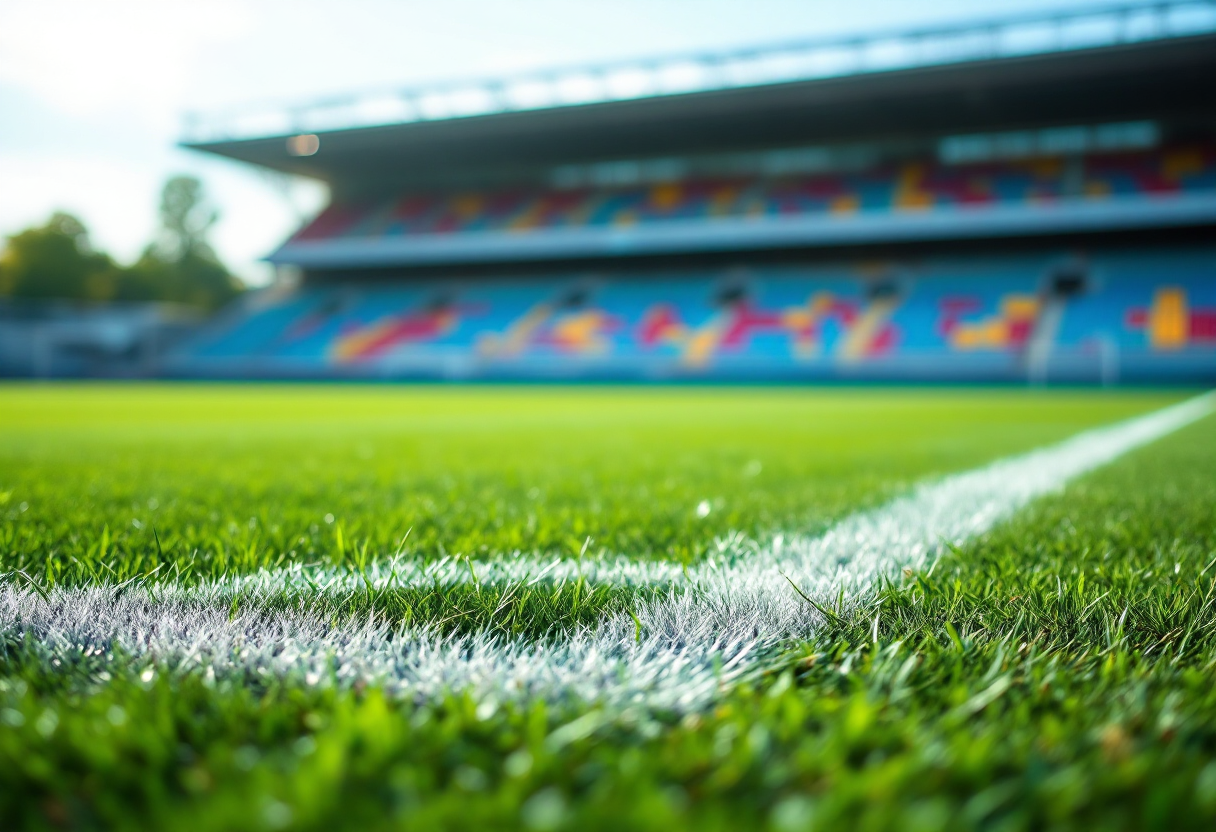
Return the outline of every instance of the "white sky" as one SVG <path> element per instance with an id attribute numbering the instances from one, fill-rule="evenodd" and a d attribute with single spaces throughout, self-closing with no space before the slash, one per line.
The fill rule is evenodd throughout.
<path id="1" fill-rule="evenodd" d="M 105 0 L 0 0 L 0 237 L 42 221 L 55 209 L 71 210 L 85 221 L 97 246 L 125 261 L 136 257 L 155 229 L 159 188 L 167 176 L 181 172 L 199 176 L 222 214 L 212 238 L 220 255 L 233 270 L 253 283 L 265 282 L 270 272 L 260 260 L 325 200 L 323 190 L 309 182 L 285 189 L 252 168 L 177 149 L 182 114 L 190 110 L 219 111 L 250 103 L 305 101 L 322 95 L 430 79 L 477 77 L 529 68 L 762 43 L 805 36 L 865 31 L 997 15 L 1013 11 L 1107 4 L 1108 0 L 539 0 L 344 0 Z"/>

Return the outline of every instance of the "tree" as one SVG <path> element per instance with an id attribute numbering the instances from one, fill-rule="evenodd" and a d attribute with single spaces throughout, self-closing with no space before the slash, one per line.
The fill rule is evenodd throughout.
<path id="1" fill-rule="evenodd" d="M 122 278 L 121 272 L 108 255 L 94 250 L 91 246 L 86 228 L 80 220 L 68 213 L 55 212 L 45 225 L 25 230 L 8 238 L 6 247 L 0 254 L 0 296 L 24 299 L 71 299 L 103 301 L 113 297 Z"/>
<path id="2" fill-rule="evenodd" d="M 206 237 L 218 218 L 218 212 L 207 203 L 200 180 L 187 176 L 174 176 L 167 181 L 162 191 L 160 207 L 161 227 L 156 239 L 128 271 L 124 285 L 117 294 L 121 298 L 135 300 L 151 293 L 157 298 L 212 309 L 217 308 L 241 291 L 241 285 L 219 261 Z"/>
<path id="3" fill-rule="evenodd" d="M 232 298 L 244 288 L 220 262 L 206 239 L 219 214 L 206 202 L 201 183 L 193 177 L 177 176 L 166 181 L 160 203 L 161 230 L 136 263 L 128 268 L 118 267 L 108 255 L 93 250 L 83 223 L 66 213 L 55 213 L 45 226 L 28 229 L 8 238 L 7 247 L 0 254 L 0 297 L 97 301 L 169 301 L 213 310 Z"/>
<path id="4" fill-rule="evenodd" d="M 197 178 L 186 176 L 176 176 L 169 179 L 163 187 L 160 206 L 160 214 L 162 225 L 158 240 L 151 247 L 158 256 L 167 261 L 173 261 L 194 255 L 207 259 L 215 260 L 215 255 L 205 237 L 218 219 L 218 212 L 206 203 L 201 183 Z"/>

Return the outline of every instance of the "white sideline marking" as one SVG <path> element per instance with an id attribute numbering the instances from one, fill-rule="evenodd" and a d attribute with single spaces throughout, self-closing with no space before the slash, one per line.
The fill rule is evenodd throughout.
<path id="1" fill-rule="evenodd" d="M 790 638 L 811 635 L 819 618 L 787 583 L 792 579 L 807 595 L 830 601 L 842 593 L 854 603 L 883 576 L 895 576 L 902 567 L 919 567 L 946 542 L 957 545 L 987 530 L 1039 496 L 1060 490 L 1069 480 L 1214 412 L 1216 398 L 1208 394 L 1148 415 L 1082 433 L 1064 442 L 921 486 L 881 508 L 846 518 L 821 537 L 793 542 L 742 561 L 683 569 L 668 564 L 613 561 L 593 566 L 592 579 L 630 584 L 674 583 L 661 599 L 640 601 L 636 616 L 619 615 L 561 640 L 525 641 L 486 635 L 444 637 L 425 627 L 397 629 L 373 621 L 330 624 L 323 592 L 308 608 L 279 611 L 263 606 L 229 617 L 234 590 L 252 590 L 255 600 L 285 587 L 308 586 L 299 570 L 228 580 L 189 589 L 166 585 L 116 595 L 114 586 L 51 590 L 47 599 L 10 581 L 0 588 L 0 635 L 24 638 L 50 660 L 73 661 L 83 654 L 107 654 L 114 646 L 177 671 L 200 667 L 206 674 L 237 679 L 262 676 L 291 677 L 309 684 L 377 682 L 398 696 L 426 699 L 465 690 L 485 701 L 536 697 L 601 703 L 619 709 L 699 710 L 711 704 L 719 692 L 753 669 L 759 656 Z M 485 577 L 498 581 L 577 574 L 578 562 L 512 561 L 493 566 Z M 377 575 L 379 586 L 458 579 L 461 562 L 439 576 L 417 567 Z"/>

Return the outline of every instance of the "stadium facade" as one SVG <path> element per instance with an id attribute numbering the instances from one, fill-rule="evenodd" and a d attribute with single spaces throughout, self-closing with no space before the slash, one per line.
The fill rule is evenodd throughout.
<path id="1" fill-rule="evenodd" d="M 290 279 L 237 305 L 167 361 L 166 373 L 194 377 L 332 377 L 498 379 L 1015 380 L 1078 382 L 1212 382 L 1216 371 L 1216 3 L 1186 1 L 1114 7 L 837 41 L 822 41 L 357 96 L 280 113 L 255 113 L 196 125 L 186 146 L 329 183 L 333 203 L 269 257 Z"/>

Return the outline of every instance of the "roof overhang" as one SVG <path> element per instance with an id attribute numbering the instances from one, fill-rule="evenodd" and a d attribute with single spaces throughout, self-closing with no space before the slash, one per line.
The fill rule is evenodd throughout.
<path id="1" fill-rule="evenodd" d="M 430 183 L 476 170 L 510 167 L 525 170 L 578 161 L 679 155 L 735 149 L 991 130 L 1029 125 L 1196 115 L 1210 118 L 1216 106 L 1216 33 L 1114 46 L 768 85 L 333 131 L 319 133 L 321 150 L 311 157 L 290 156 L 285 136 L 186 144 L 192 148 L 292 174 L 318 178 L 331 184 L 339 195 L 375 193 L 423 179 Z"/>

